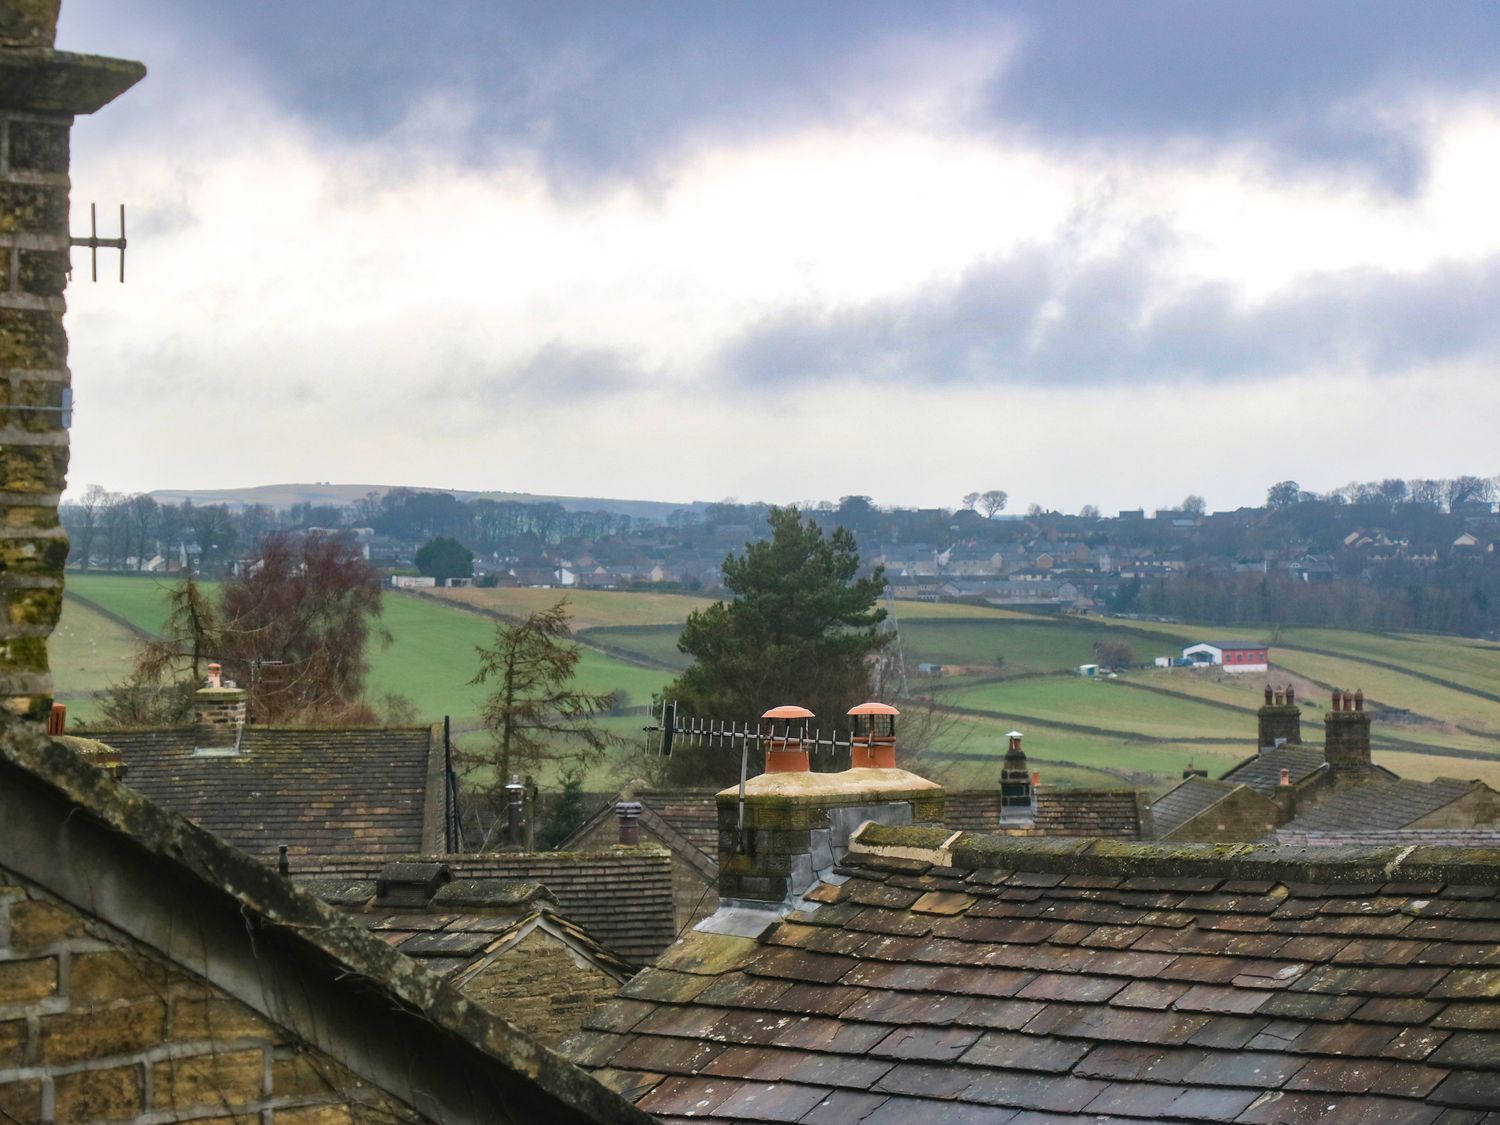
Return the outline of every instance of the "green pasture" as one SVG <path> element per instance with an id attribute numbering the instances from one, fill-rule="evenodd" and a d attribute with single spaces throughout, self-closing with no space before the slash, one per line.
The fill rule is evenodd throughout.
<path id="1" fill-rule="evenodd" d="M 1078 665 L 1094 661 L 1093 646 L 1103 640 L 1122 640 L 1132 646 L 1137 661 L 1147 662 L 1157 655 L 1176 654 L 1187 641 L 1175 637 L 1170 640 L 1129 627 L 1116 626 L 1100 619 L 1065 618 L 1052 620 L 1033 616 L 1011 615 L 994 619 L 963 619 L 903 621 L 900 632 L 907 667 L 922 662 L 957 664 L 975 668 L 992 667 L 1003 674 L 1070 671 Z M 1003 666 L 996 663 L 1003 656 Z"/>
<path id="2" fill-rule="evenodd" d="M 128 621 L 137 628 L 147 633 L 156 634 L 160 632 L 167 614 L 166 596 L 179 584 L 175 581 L 153 576 L 106 575 L 70 572 L 65 579 L 66 590 L 84 597 Z"/>
<path id="3" fill-rule="evenodd" d="M 680 624 L 633 626 L 601 626 L 585 630 L 577 635 L 585 644 L 595 644 L 621 650 L 648 660 L 664 663 L 675 669 L 687 668 L 691 659 L 677 648 L 677 641 L 683 629 Z"/>
<path id="4" fill-rule="evenodd" d="M 1434 676 L 1459 686 L 1500 695 L 1500 645 L 1476 639 L 1417 634 L 1386 634 L 1327 629 L 1283 628 L 1278 635 L 1279 643 L 1295 648 L 1315 649 L 1338 653 L 1357 659 L 1378 661 Z"/>
<path id="5" fill-rule="evenodd" d="M 1242 718 L 1221 707 L 1186 698 L 1171 698 L 1134 690 L 1108 679 L 1094 679 L 1069 675 L 988 683 L 937 693 L 938 702 L 985 711 L 1007 720 L 1012 716 L 1028 716 L 1162 739 L 1203 739 L 1254 742 L 1254 711 L 1246 710 Z"/>
<path id="6" fill-rule="evenodd" d="M 512 588 L 470 588 L 427 590 L 427 595 L 439 597 L 460 607 L 521 618 L 567 598 L 575 632 L 601 626 L 630 626 L 682 624 L 692 610 L 710 605 L 712 600 L 688 595 L 634 591 Z"/>
<path id="7" fill-rule="evenodd" d="M 48 653 L 56 699 L 68 706 L 70 719 L 87 721 L 96 715 L 97 708 L 91 695 L 104 685 L 121 680 L 130 672 L 138 638 L 134 633 L 73 598 L 65 597 L 59 622 L 48 641 Z"/>
<path id="8" fill-rule="evenodd" d="M 1362 689 L 1367 699 L 1386 706 L 1409 710 L 1431 719 L 1500 735 L 1500 704 L 1455 686 L 1448 686 L 1405 673 L 1369 664 L 1354 657 L 1331 657 L 1283 646 L 1272 649 L 1272 659 L 1275 664 L 1321 684 L 1335 685 L 1347 690 Z"/>

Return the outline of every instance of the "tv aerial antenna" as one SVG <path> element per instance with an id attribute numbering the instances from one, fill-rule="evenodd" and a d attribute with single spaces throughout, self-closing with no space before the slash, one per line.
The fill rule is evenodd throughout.
<path id="1" fill-rule="evenodd" d="M 127 244 L 126 231 L 126 212 L 124 203 L 119 204 L 119 235 L 115 238 L 100 238 L 98 231 L 97 204 L 90 203 L 90 233 L 87 237 L 79 236 L 70 236 L 70 247 L 76 246 L 87 247 L 90 251 L 92 281 L 98 282 L 98 250 L 103 249 L 114 249 L 119 251 L 119 282 L 123 284 L 125 280 L 125 260 Z"/>

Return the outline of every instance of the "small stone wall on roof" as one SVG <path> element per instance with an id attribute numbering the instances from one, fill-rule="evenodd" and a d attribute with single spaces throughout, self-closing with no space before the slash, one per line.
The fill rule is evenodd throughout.
<path id="1" fill-rule="evenodd" d="M 1037 790 L 1035 826 L 1037 835 L 1081 837 L 1109 837 L 1138 838 L 1140 834 L 1140 820 L 1138 800 L 1134 789 L 1067 789 L 1047 787 Z"/>

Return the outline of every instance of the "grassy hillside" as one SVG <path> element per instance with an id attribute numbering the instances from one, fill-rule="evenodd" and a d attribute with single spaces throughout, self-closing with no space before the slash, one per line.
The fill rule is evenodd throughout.
<path id="1" fill-rule="evenodd" d="M 926 661 L 961 669 L 965 675 L 910 679 L 913 691 L 952 711 L 920 767 L 955 785 L 994 785 L 1007 730 L 1021 728 L 1029 754 L 1050 784 L 1169 784 L 1189 762 L 1216 773 L 1254 751 L 1256 709 L 1267 677 L 1210 671 L 1135 669 L 1114 680 L 1088 680 L 1065 671 L 1089 660 L 1097 640 L 1124 639 L 1142 662 L 1225 630 L 1148 622 L 1053 617 L 963 605 L 898 603 L 907 671 Z M 1500 646 L 1465 639 L 1288 627 L 1272 639 L 1273 681 L 1296 683 L 1304 701 L 1303 736 L 1318 743 L 1327 686 L 1362 687 L 1373 707 L 1409 711 L 1408 721 L 1375 723 L 1375 758 L 1408 777 L 1482 777 L 1500 786 Z M 459 730 L 475 728 L 485 689 L 468 683 L 477 667 L 474 647 L 492 639 L 496 614 L 517 617 L 557 601 L 557 590 L 455 590 L 433 597 L 394 593 L 385 598 L 385 624 L 395 643 L 371 653 L 371 695 L 391 692 L 410 698 L 424 720 L 451 714 Z M 687 662 L 674 645 L 685 616 L 708 600 L 675 594 L 583 590 L 568 594 L 585 650 L 578 682 L 590 691 L 622 690 L 631 704 L 643 705 Z M 129 630 L 70 597 L 52 649 L 59 690 L 75 715 L 89 714 L 86 693 L 117 677 L 126 667 L 132 643 Z M 149 579 L 77 574 L 69 577 L 69 592 L 92 599 L 137 628 L 154 632 L 162 622 L 166 584 Z M 610 720 L 631 742 L 613 766 L 616 778 L 633 769 L 642 718 L 629 715 Z M 589 783 L 602 786 L 614 778 L 603 770 Z"/>

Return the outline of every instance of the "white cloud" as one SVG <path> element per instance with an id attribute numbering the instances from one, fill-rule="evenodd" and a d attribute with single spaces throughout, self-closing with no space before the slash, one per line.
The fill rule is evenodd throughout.
<path id="1" fill-rule="evenodd" d="M 1270 386 L 1155 384 L 1148 380 L 1068 388 L 928 385 L 935 372 L 911 371 L 903 384 L 878 388 L 856 382 L 769 397 L 715 383 L 712 363 L 725 344 L 766 319 L 793 312 L 817 315 L 916 296 L 1025 247 L 1043 247 L 1063 275 L 1152 239 L 1142 266 L 1164 302 L 1189 283 L 1222 282 L 1248 304 L 1272 299 L 1305 276 L 1361 266 L 1400 271 L 1500 253 L 1494 206 L 1500 112 L 1492 103 L 1412 107 L 1409 121 L 1430 153 L 1431 175 L 1414 199 L 1395 199 L 1341 180 L 1292 179 L 1254 148 L 1162 153 L 1045 147 L 1034 139 L 940 128 L 1009 57 L 1003 39 L 957 53 L 929 44 L 917 80 L 888 98 L 881 115 L 734 145 L 704 145 L 681 153 L 648 184 L 625 181 L 562 197 L 524 153 L 507 152 L 484 164 L 459 159 L 460 122 L 477 108 L 462 101 L 425 102 L 393 134 L 368 143 L 335 142 L 280 114 L 252 87 L 186 105 L 98 157 L 76 145 L 75 202 L 127 200 L 133 217 L 128 286 L 73 284 L 69 323 L 78 400 L 73 481 L 131 488 L 329 479 L 673 498 L 872 494 L 884 502 L 941 503 L 982 484 L 1055 505 L 1165 503 L 1193 490 L 1222 505 L 1254 501 L 1271 480 L 1300 475 L 1312 481 L 1481 469 L 1453 454 L 1496 395 L 1472 368 L 1389 372 L 1373 391 L 1364 371 L 1291 371 Z M 850 69 L 851 93 L 883 73 L 878 60 Z M 1320 412 L 1341 410 L 1351 424 L 1331 435 Z M 1395 435 L 1421 423 L 1400 445 L 1409 465 L 1391 465 Z M 565 382 L 554 396 L 538 385 L 552 370 Z M 600 394 L 587 391 L 591 362 L 601 370 Z"/>

